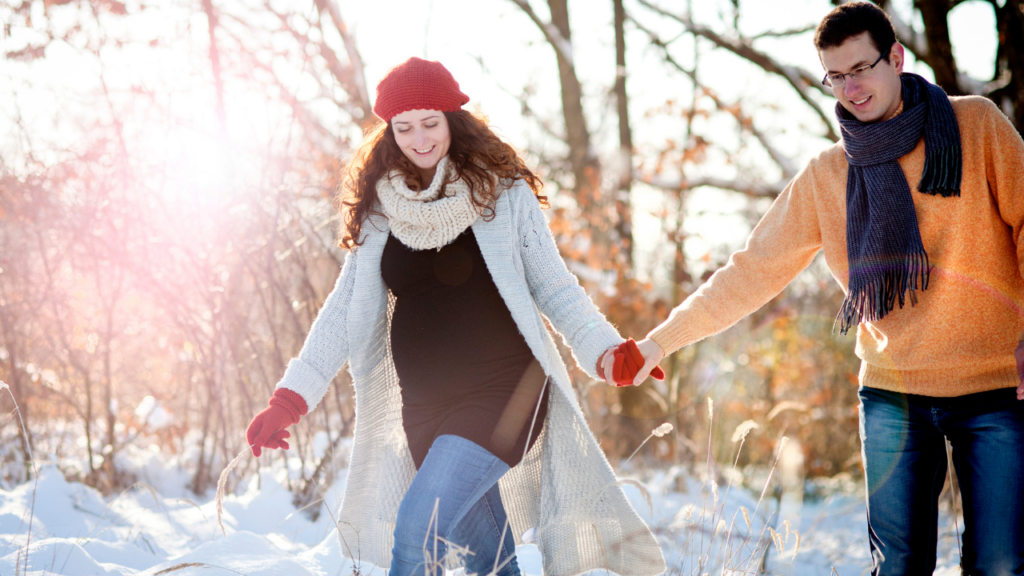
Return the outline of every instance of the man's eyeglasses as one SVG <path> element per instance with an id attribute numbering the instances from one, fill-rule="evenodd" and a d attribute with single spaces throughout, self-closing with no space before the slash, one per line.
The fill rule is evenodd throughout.
<path id="1" fill-rule="evenodd" d="M 868 77 L 873 70 L 891 51 L 891 44 L 889 49 L 885 50 L 873 64 L 861 66 L 848 73 L 832 74 L 826 74 L 822 81 L 823 85 L 831 87 L 839 87 L 845 85 L 847 75 L 852 79 L 862 79 Z"/>

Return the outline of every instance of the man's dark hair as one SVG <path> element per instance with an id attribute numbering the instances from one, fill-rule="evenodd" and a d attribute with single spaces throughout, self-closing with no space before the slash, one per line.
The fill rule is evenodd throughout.
<path id="1" fill-rule="evenodd" d="M 837 7 L 824 17 L 815 30 L 814 43 L 819 51 L 841 46 L 847 39 L 868 32 L 873 43 L 878 50 L 885 53 L 885 61 L 889 60 L 889 48 L 897 41 L 894 29 L 888 15 L 879 7 L 869 2 L 862 1 L 843 4 Z"/>

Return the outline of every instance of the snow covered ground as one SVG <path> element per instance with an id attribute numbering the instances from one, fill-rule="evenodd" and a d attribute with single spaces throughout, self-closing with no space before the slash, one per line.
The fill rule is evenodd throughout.
<path id="1" fill-rule="evenodd" d="M 218 526 L 215 498 L 189 499 L 184 490 L 188 475 L 170 463 L 161 470 L 162 460 L 155 455 L 138 471 L 156 490 L 138 486 L 118 496 L 106 497 L 80 483 L 69 483 L 55 466 L 44 467 L 37 480 L 0 493 L 0 576 L 57 574 L 80 576 L 123 575 L 279 575 L 384 576 L 384 571 L 365 562 L 357 564 L 343 557 L 328 509 L 324 509 L 315 523 L 292 505 L 292 495 L 282 485 L 284 470 L 263 469 L 258 477 L 248 478 L 223 503 L 226 537 Z M 671 574 L 718 574 L 759 567 L 765 546 L 769 546 L 768 573 L 781 574 L 859 576 L 866 573 L 869 560 L 862 494 L 851 487 L 803 504 L 783 500 L 781 513 L 775 514 L 776 501 L 767 499 L 758 506 L 759 493 L 727 485 L 712 487 L 674 467 L 637 476 L 644 489 L 624 483 L 626 494 L 660 539 Z M 958 557 L 951 519 L 943 517 L 938 574 L 955 574 Z M 541 559 L 535 545 L 518 547 L 519 564 L 525 574 L 541 575 Z M 344 487 L 345 471 L 324 496 L 331 510 L 336 510 Z M 751 520 L 749 530 L 742 509 Z M 773 538 L 769 526 L 779 534 Z"/>

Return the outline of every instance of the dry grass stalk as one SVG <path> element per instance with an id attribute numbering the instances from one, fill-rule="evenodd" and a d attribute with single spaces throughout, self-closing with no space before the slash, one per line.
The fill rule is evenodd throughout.
<path id="1" fill-rule="evenodd" d="M 227 571 L 241 576 L 245 576 L 243 573 L 221 566 L 212 565 L 200 562 L 194 562 L 190 563 L 184 563 L 173 566 L 155 573 L 154 576 L 158 576 L 174 572 L 188 568 L 215 568 Z"/>
<path id="2" fill-rule="evenodd" d="M 227 480 L 230 474 L 237 466 L 244 455 L 250 451 L 250 447 L 246 447 L 230 462 L 220 475 L 217 483 L 216 500 L 217 522 L 226 537 L 226 531 L 222 522 L 223 504 L 223 500 L 225 496 Z"/>
<path id="3" fill-rule="evenodd" d="M 628 463 L 639 451 L 652 437 L 662 437 L 664 436 L 673 430 L 672 424 L 666 422 L 653 429 L 652 431 L 648 436 L 631 454 L 624 462 L 623 464 Z"/>
<path id="4" fill-rule="evenodd" d="M 353 568 L 353 576 L 361 576 L 360 566 L 361 560 L 358 544 L 356 550 L 357 554 L 353 555 L 352 550 L 344 537 L 340 528 L 340 524 L 333 512 L 318 482 L 313 478 L 313 483 L 319 496 L 319 502 L 322 502 L 330 517 L 337 531 L 339 540 L 345 548 L 347 553 L 347 557 L 354 560 L 356 564 Z"/>
<path id="5" fill-rule="evenodd" d="M 30 507 L 30 513 L 27 536 L 24 552 L 24 574 L 28 574 L 29 548 L 31 541 L 34 516 L 34 508 L 38 483 L 39 471 L 35 465 L 34 458 L 31 451 L 31 443 L 27 441 L 29 436 L 17 402 L 9 386 L 0 379 L 0 390 L 6 390 L 10 396 L 15 407 L 22 430 L 23 435 L 26 440 L 25 444 L 30 466 L 33 470 L 34 482 Z M 16 576 L 18 568 L 21 564 L 20 560 L 21 554 L 19 549 L 19 555 L 16 561 Z"/>
<path id="6" fill-rule="evenodd" d="M 197 563 L 185 563 L 179 564 L 163 570 L 156 572 L 154 576 L 159 576 L 165 574 L 167 574 L 187 568 L 192 567 L 205 567 L 205 564 L 196 562 Z"/>
<path id="7" fill-rule="evenodd" d="M 615 484 L 619 485 L 626 484 L 634 486 L 639 489 L 648 506 L 653 516 L 653 507 L 651 495 L 647 489 L 638 481 L 634 479 L 620 479 Z"/>
<path id="8" fill-rule="evenodd" d="M 663 437 L 669 433 L 673 430 L 673 424 L 666 422 L 660 425 L 652 431 L 651 435 L 658 437 Z"/>
<path id="9" fill-rule="evenodd" d="M 714 532 L 714 537 L 716 537 L 720 534 L 728 527 L 724 520 L 720 518 Z"/>
<path id="10" fill-rule="evenodd" d="M 732 436 L 732 442 L 735 443 L 744 441 L 750 432 L 754 429 L 760 428 L 759 426 L 754 420 L 746 420 L 737 426 Z"/>
<path id="11" fill-rule="evenodd" d="M 784 541 L 782 535 L 773 528 L 769 526 L 768 528 L 772 541 L 775 545 L 781 556 L 784 552 Z"/>
<path id="12" fill-rule="evenodd" d="M 796 543 L 792 555 L 794 559 L 799 549 L 801 536 L 788 522 L 783 522 L 779 532 L 769 525 L 770 517 L 765 519 L 756 539 L 753 524 L 759 513 L 779 460 L 777 455 L 753 513 L 744 506 L 739 506 L 730 523 L 723 519 L 724 507 L 728 501 L 733 479 L 730 475 L 724 498 L 717 498 L 717 484 L 714 474 L 714 461 L 712 456 L 713 400 L 708 398 L 709 415 L 708 472 L 702 487 L 704 498 L 701 510 L 694 514 L 695 505 L 684 508 L 687 516 L 687 522 L 681 522 L 682 512 L 676 515 L 673 525 L 686 530 L 685 542 L 681 543 L 679 558 L 669 572 L 671 576 L 690 574 L 694 575 L 712 573 L 761 573 L 765 552 L 773 545 L 783 554 L 786 550 L 790 532 L 794 535 Z M 738 425 L 731 439 L 737 444 L 735 467 L 749 432 L 759 427 L 752 420 Z M 741 514 L 748 531 L 741 541 L 734 544 L 732 533 Z M 709 510 L 707 506 L 710 495 L 715 495 L 713 506 Z M 789 440 L 783 438 L 780 442 L 780 449 Z M 693 522 L 689 521 L 692 516 L 698 516 Z"/>
<path id="13" fill-rule="evenodd" d="M 177 498 L 170 501 L 180 501 L 190 505 L 198 510 L 201 514 L 205 521 L 207 519 L 201 507 L 197 503 L 192 500 L 188 498 Z"/>

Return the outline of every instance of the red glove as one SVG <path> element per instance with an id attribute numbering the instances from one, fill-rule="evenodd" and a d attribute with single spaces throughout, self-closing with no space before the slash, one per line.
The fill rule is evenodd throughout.
<path id="1" fill-rule="evenodd" d="M 613 379 L 618 387 L 631 386 L 636 375 L 646 362 L 635 341 L 631 338 L 614 350 Z M 664 380 L 665 374 L 660 367 L 656 366 L 650 373 L 650 376 L 658 380 Z"/>
<path id="2" fill-rule="evenodd" d="M 297 392 L 284 388 L 277 388 L 269 401 L 269 406 L 254 417 L 247 430 L 246 435 L 247 441 L 254 455 L 260 457 L 263 447 L 271 449 L 281 448 L 287 450 L 291 446 L 284 440 L 291 435 L 285 428 L 298 422 L 308 409 L 305 401 Z"/>

